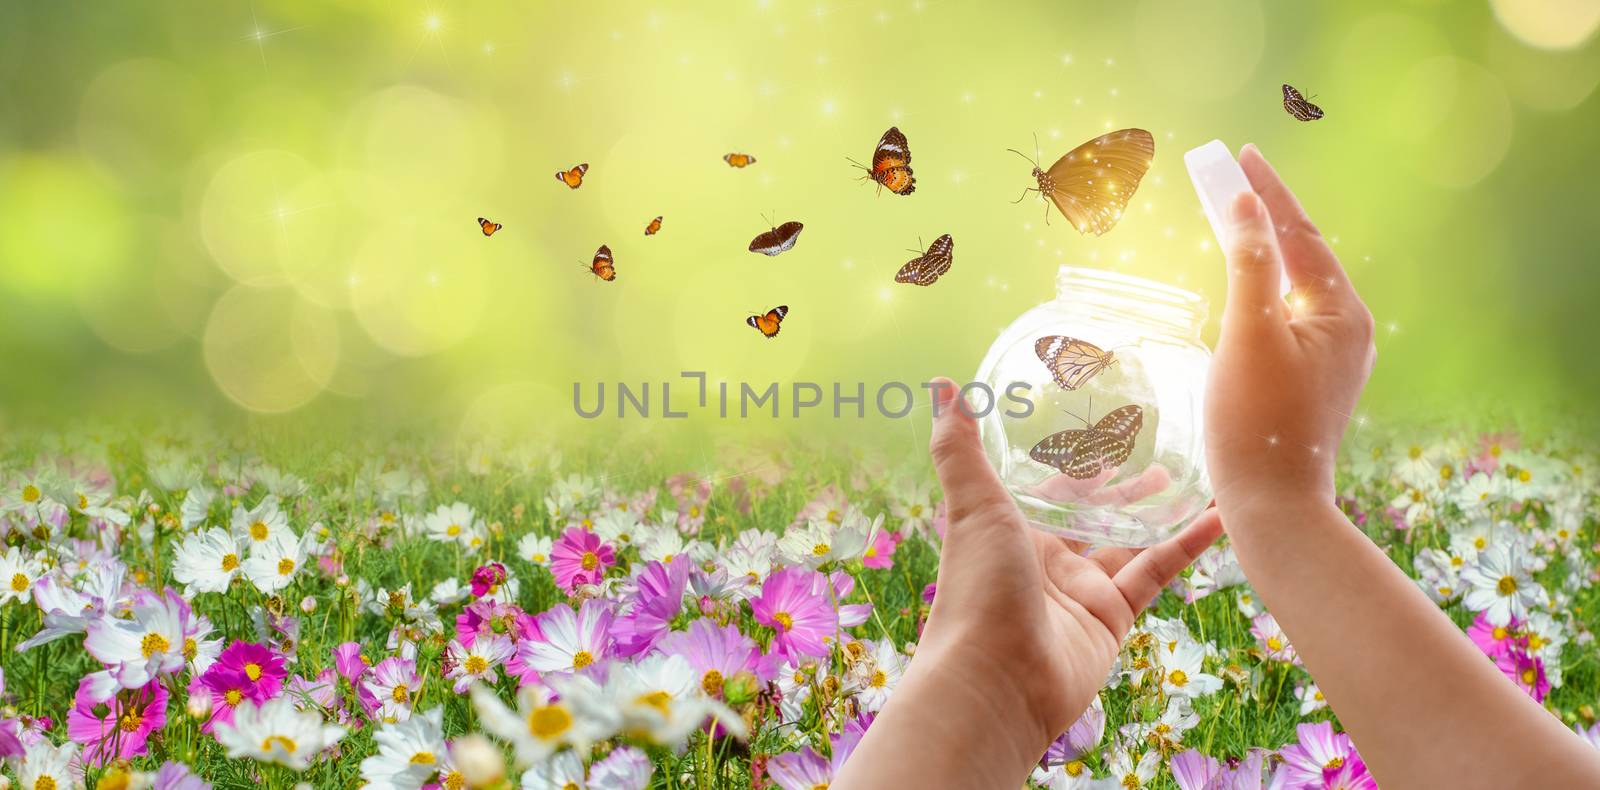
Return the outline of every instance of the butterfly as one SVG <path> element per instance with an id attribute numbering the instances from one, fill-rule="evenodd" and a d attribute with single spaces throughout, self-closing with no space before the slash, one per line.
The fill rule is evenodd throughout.
<path id="1" fill-rule="evenodd" d="M 586 163 L 582 163 L 568 170 L 562 171 L 556 171 L 555 178 L 564 183 L 571 189 L 576 189 L 581 186 L 583 178 L 590 166 Z"/>
<path id="2" fill-rule="evenodd" d="M 1082 144 L 1056 161 L 1048 171 L 1042 170 L 1035 159 L 1032 173 L 1038 188 L 1027 188 L 1016 202 L 1020 202 L 1030 190 L 1053 202 L 1080 233 L 1104 234 L 1115 226 L 1150 165 L 1154 152 L 1154 139 L 1148 131 L 1132 128 L 1108 133 Z M 1049 223 L 1048 203 L 1045 218 Z M 1025 157 L 1020 151 L 1008 149 Z"/>
<path id="3" fill-rule="evenodd" d="M 1285 110 L 1299 121 L 1306 122 L 1321 119 L 1324 115 L 1323 109 L 1309 102 L 1298 90 L 1287 84 L 1282 84 L 1283 102 Z"/>
<path id="4" fill-rule="evenodd" d="M 869 178 L 877 183 L 880 188 L 886 188 L 896 194 L 907 195 L 915 191 L 915 180 L 910 164 L 911 156 L 906 138 L 896 127 L 891 127 L 881 137 L 874 152 L 870 168 L 850 160 L 853 164 L 867 171 L 865 178 Z"/>
<path id="5" fill-rule="evenodd" d="M 1030 459 L 1055 468 L 1073 479 L 1093 479 L 1104 470 L 1120 466 L 1130 457 L 1142 424 L 1143 414 L 1140 406 L 1128 405 L 1109 412 L 1090 428 L 1065 430 L 1048 436 L 1035 445 L 1029 452 Z"/>
<path id="6" fill-rule="evenodd" d="M 748 250 L 770 256 L 775 256 L 790 249 L 796 244 L 799 234 L 803 228 L 802 222 L 790 221 L 774 227 L 768 231 L 759 234 L 751 241 Z"/>
<path id="7" fill-rule="evenodd" d="M 480 216 L 477 220 L 485 237 L 492 236 L 494 233 L 502 228 L 501 224 L 493 222 Z"/>
<path id="8" fill-rule="evenodd" d="M 612 253 L 607 245 L 601 245 L 596 252 L 589 268 L 595 276 L 604 281 L 612 281 L 616 279 L 616 273 Z"/>
<path id="9" fill-rule="evenodd" d="M 1040 337 L 1035 344 L 1036 353 L 1050 371 L 1056 383 L 1065 390 L 1076 390 L 1092 377 L 1116 361 L 1113 352 L 1103 350 L 1089 342 L 1059 335 Z"/>
<path id="10" fill-rule="evenodd" d="M 729 153 L 722 158 L 732 167 L 739 168 L 743 168 L 756 162 L 756 158 L 751 155 L 739 153 Z"/>
<path id="11" fill-rule="evenodd" d="M 746 319 L 746 323 L 759 331 L 767 338 L 775 337 L 780 331 L 781 323 L 788 313 L 789 308 L 785 305 L 781 305 L 774 308 L 763 315 L 752 315 Z"/>
<path id="12" fill-rule="evenodd" d="M 661 228 L 663 217 L 661 216 L 656 216 L 647 226 L 644 231 L 645 236 L 655 235 Z"/>
<path id="13" fill-rule="evenodd" d="M 949 234 L 944 234 L 936 239 L 927 249 L 925 253 L 903 265 L 894 277 L 897 283 L 907 283 L 922 286 L 929 286 L 950 270 L 952 263 L 953 240 Z"/>

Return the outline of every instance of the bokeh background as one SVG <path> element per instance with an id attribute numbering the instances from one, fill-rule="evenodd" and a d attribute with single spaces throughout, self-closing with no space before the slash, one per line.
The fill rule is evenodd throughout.
<path id="1" fill-rule="evenodd" d="M 1211 139 L 1257 143 L 1298 191 L 1367 297 L 1379 324 L 1379 364 L 1361 408 L 1372 420 L 1493 422 L 1533 431 L 1592 426 L 1600 387 L 1596 205 L 1600 5 L 1592 0 L 1284 3 L 1251 0 L 965 3 L 950 0 L 537 3 L 508 2 L 227 0 L 211 3 L 0 3 L 0 424 L 178 412 L 251 422 L 313 421 L 414 423 L 449 432 L 694 431 L 705 421 L 580 423 L 570 409 L 572 381 L 663 381 L 688 368 L 733 381 L 919 381 L 938 373 L 966 379 L 1001 326 L 1051 295 L 1062 263 L 1115 269 L 1194 289 L 1221 311 L 1222 263 L 1181 166 L 1182 151 Z M 1006 148 L 1041 149 L 1047 163 L 1089 137 L 1126 125 L 1148 128 L 1158 139 L 1154 166 L 1119 226 L 1102 238 L 1082 237 L 1031 199 L 1012 206 L 1032 168 Z M 909 136 L 919 188 L 909 198 L 875 193 L 844 160 L 864 160 L 891 123 Z M 954 270 L 929 290 L 891 283 L 908 250 L 944 232 L 955 236 Z M 772 260 L 744 250 L 769 216 L 807 224 L 797 248 Z M 737 428 L 780 435 L 820 429 L 908 437 L 907 428 L 882 419 L 827 427 L 764 418 Z M 1280 82 L 1313 95 L 1328 117 L 1300 124 L 1281 109 Z M 779 338 L 765 341 L 743 319 L 780 303 L 792 307 Z M 614 249 L 619 280 L 599 284 L 583 268 L 602 242 Z M 592 165 L 582 189 L 567 190 L 551 174 L 582 161 Z M 732 170 L 720 157 L 735 150 L 756 156 L 755 166 Z M 486 240 L 473 220 L 482 214 L 505 228 Z M 641 233 L 654 215 L 666 217 L 659 236 Z"/>

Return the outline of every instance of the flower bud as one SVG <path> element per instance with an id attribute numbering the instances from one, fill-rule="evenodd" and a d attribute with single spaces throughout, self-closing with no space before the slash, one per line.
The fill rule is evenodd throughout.
<path id="1" fill-rule="evenodd" d="M 191 718 L 200 721 L 204 721 L 209 717 L 212 711 L 213 701 L 209 690 L 203 690 L 196 693 L 190 694 L 186 702 L 186 711 Z"/>
<path id="2" fill-rule="evenodd" d="M 317 608 L 317 602 L 315 598 L 311 596 L 304 596 L 300 602 L 299 607 L 303 613 L 309 615 L 315 612 Z"/>

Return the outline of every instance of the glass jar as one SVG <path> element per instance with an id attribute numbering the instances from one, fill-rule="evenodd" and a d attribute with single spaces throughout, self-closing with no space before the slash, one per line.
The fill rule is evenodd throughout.
<path id="1" fill-rule="evenodd" d="M 1149 546 L 1175 534 L 1210 503 L 1212 492 L 1204 464 L 1203 399 L 1211 351 L 1199 340 L 1207 306 L 1199 295 L 1141 278 L 1097 270 L 1063 266 L 1057 274 L 1057 297 L 1022 314 L 992 344 L 975 377 L 995 393 L 994 406 L 980 417 L 981 434 L 988 457 L 1027 518 L 1038 528 L 1095 545 Z"/>

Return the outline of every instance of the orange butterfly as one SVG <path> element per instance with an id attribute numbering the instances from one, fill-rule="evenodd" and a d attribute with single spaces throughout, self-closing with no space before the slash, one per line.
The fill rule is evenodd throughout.
<path id="1" fill-rule="evenodd" d="M 493 222 L 480 216 L 477 220 L 482 230 L 484 236 L 488 237 L 502 228 L 501 224 Z"/>
<path id="2" fill-rule="evenodd" d="M 756 158 L 751 155 L 740 153 L 729 153 L 722 158 L 731 166 L 737 168 L 743 168 L 756 162 Z"/>
<path id="3" fill-rule="evenodd" d="M 644 231 L 645 236 L 650 236 L 656 234 L 661 229 L 663 217 L 661 216 L 656 216 L 647 226 Z"/>
<path id="4" fill-rule="evenodd" d="M 871 167 L 864 166 L 851 160 L 853 164 L 868 172 L 864 178 L 869 178 L 877 183 L 881 189 L 886 187 L 895 194 L 908 195 L 915 190 L 915 180 L 910 165 L 911 157 L 906 137 L 895 127 L 890 127 L 880 139 L 874 153 Z"/>
<path id="5" fill-rule="evenodd" d="M 1049 201 L 1053 203 L 1080 233 L 1100 235 L 1110 230 L 1116 225 L 1152 161 L 1154 152 L 1154 138 L 1147 130 L 1132 128 L 1108 133 L 1082 144 L 1057 160 L 1047 172 L 1034 160 L 1033 174 L 1038 188 L 1027 188 L 1017 202 L 1025 198 L 1028 191 L 1038 192 L 1047 202 L 1045 220 L 1049 222 Z M 1026 155 L 1014 149 L 1007 149 L 1027 159 Z"/>
<path id="6" fill-rule="evenodd" d="M 569 170 L 555 172 L 555 178 L 565 184 L 572 189 L 578 189 L 582 184 L 583 178 L 590 166 L 586 163 L 582 163 L 577 165 Z"/>
<path id="7" fill-rule="evenodd" d="M 595 253 L 592 263 L 588 268 L 595 276 L 604 281 L 612 281 L 616 279 L 616 273 L 612 253 L 607 245 L 601 245 Z"/>
<path id="8" fill-rule="evenodd" d="M 788 313 L 789 308 L 785 305 L 781 305 L 774 308 L 763 315 L 753 315 L 747 318 L 746 323 L 759 331 L 767 338 L 775 337 L 780 331 L 781 323 Z"/>

